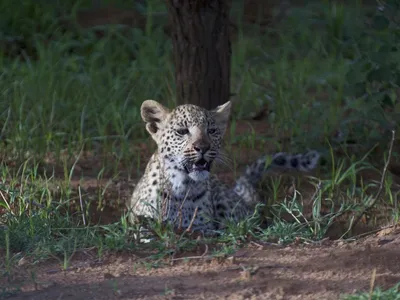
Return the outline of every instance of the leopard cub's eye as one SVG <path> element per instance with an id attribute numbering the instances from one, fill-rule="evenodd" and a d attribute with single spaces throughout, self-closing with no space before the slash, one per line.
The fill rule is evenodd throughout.
<path id="1" fill-rule="evenodd" d="M 214 134 L 218 131 L 214 128 L 209 128 L 208 130 L 208 134 Z"/>
<path id="2" fill-rule="evenodd" d="M 176 132 L 180 135 L 185 135 L 189 133 L 189 130 L 186 128 L 179 128 L 181 129 L 177 129 Z"/>

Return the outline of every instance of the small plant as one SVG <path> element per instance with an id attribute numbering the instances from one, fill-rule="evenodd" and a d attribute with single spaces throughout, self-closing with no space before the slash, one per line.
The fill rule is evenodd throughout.
<path id="1" fill-rule="evenodd" d="M 314 239 L 318 240 L 323 238 L 331 225 L 337 217 L 341 215 L 345 211 L 351 209 L 343 204 L 336 210 L 332 201 L 331 204 L 331 208 L 329 213 L 321 214 L 321 206 L 322 194 L 318 188 L 315 195 L 314 194 L 311 217 L 306 216 L 301 195 L 298 191 L 295 191 L 294 195 L 291 199 L 286 198 L 280 203 L 275 205 L 275 215 L 276 221 L 271 228 L 265 231 L 266 236 L 271 235 L 280 240 L 285 242 L 293 239 L 294 236 L 308 240 Z M 282 217 L 285 214 L 289 215 L 294 222 L 283 221 Z M 293 229 L 293 233 L 289 231 Z M 287 234 L 287 237 L 282 236 Z"/>
<path id="2" fill-rule="evenodd" d="M 371 291 L 372 292 L 359 293 L 352 295 L 345 295 L 340 299 L 347 300 L 384 300 L 382 299 L 389 300 L 396 300 L 400 299 L 400 284 L 397 284 L 391 288 L 384 290 L 380 288 L 377 288 Z"/>

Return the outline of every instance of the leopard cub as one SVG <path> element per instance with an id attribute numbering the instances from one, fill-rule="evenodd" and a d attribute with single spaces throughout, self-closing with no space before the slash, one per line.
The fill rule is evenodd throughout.
<path id="1" fill-rule="evenodd" d="M 213 163 L 219 160 L 223 137 L 227 127 L 231 108 L 231 102 L 226 103 L 212 110 L 207 110 L 194 105 L 188 104 L 178 106 L 174 109 L 170 110 L 154 100 L 145 100 L 141 107 L 141 116 L 146 125 L 146 129 L 157 144 L 157 149 L 148 162 L 145 172 L 138 183 L 128 204 L 131 222 L 135 222 L 141 217 L 157 219 L 172 223 L 184 229 L 189 227 L 195 231 L 217 230 L 223 227 L 228 220 L 238 221 L 248 216 L 254 212 L 255 207 L 261 200 L 256 190 L 256 186 L 264 174 L 273 169 L 294 169 L 306 172 L 318 166 L 319 154 L 315 151 L 294 155 L 283 153 L 278 153 L 273 156 L 270 164 L 266 165 L 268 156 L 262 157 L 247 167 L 243 175 L 238 178 L 234 186 L 230 187 L 224 184 L 214 175 L 210 173 Z"/>

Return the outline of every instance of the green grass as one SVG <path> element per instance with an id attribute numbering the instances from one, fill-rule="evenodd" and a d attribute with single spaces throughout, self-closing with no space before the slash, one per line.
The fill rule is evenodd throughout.
<path id="1" fill-rule="evenodd" d="M 399 288 L 400 284 L 397 284 L 391 288 L 384 290 L 377 288 L 370 292 L 366 293 L 360 293 L 352 295 L 346 295 L 341 299 L 346 300 L 377 300 L 395 300 L 400 299 L 400 292 Z"/>
<path id="2" fill-rule="evenodd" d="M 14 176 L 20 180 L 0 183 L 0 192 L 3 199 L 2 206 L 6 209 L 2 219 L 7 220 L 6 225 L 0 231 L 0 237 L 2 244 L 6 242 L 6 248 L 14 253 L 21 251 L 42 257 L 73 254 L 78 249 L 84 249 L 95 245 L 100 253 L 108 249 L 118 250 L 123 248 L 128 249 L 132 246 L 132 240 L 129 236 L 130 229 L 125 222 L 125 218 L 121 216 L 121 221 L 116 224 L 100 225 L 93 224 L 86 226 L 82 226 L 82 212 L 72 212 L 68 210 L 69 205 L 73 198 L 68 196 L 68 190 L 60 190 L 57 197 L 49 187 L 51 178 L 47 179 L 39 176 L 30 170 L 24 170 Z"/>
<path id="3" fill-rule="evenodd" d="M 104 209 L 105 187 L 99 187 L 95 196 L 85 191 L 83 196 L 70 186 L 73 175 L 83 182 L 87 173 L 77 169 L 84 152 L 89 153 L 97 160 L 93 169 L 96 179 L 125 179 L 131 174 L 137 175 L 142 161 L 137 145 L 148 139 L 138 111 L 144 99 L 153 99 L 175 106 L 174 68 L 171 43 L 160 25 L 167 19 L 151 17 L 152 12 L 166 13 L 161 1 L 148 1 L 148 8 L 138 7 L 139 11 L 148 16 L 145 29 L 122 26 L 101 26 L 105 36 L 97 39 L 95 30 L 65 30 L 60 23 L 60 15 L 72 19 L 79 9 L 90 7 L 91 1 L 77 1 L 48 3 L 25 1 L 20 5 L 3 1 L 0 5 L 0 60 L 0 151 L 1 157 L 0 210 L 0 247 L 7 250 L 6 266 L 11 266 L 18 258 L 15 253 L 28 253 L 38 259 L 57 257 L 64 269 L 76 251 L 95 248 L 100 257 L 104 251 L 129 250 L 139 247 L 132 236 L 136 229 L 127 224 L 123 215 L 112 224 L 101 224 L 90 218 L 89 208 Z M 256 25 L 240 26 L 233 45 L 232 68 L 232 92 L 236 93 L 234 115 L 238 119 L 248 116 L 266 104 L 271 111 L 266 122 L 273 136 L 238 136 L 226 144 L 240 143 L 248 148 L 258 143 L 277 144 L 277 137 L 288 136 L 290 141 L 283 150 L 295 151 L 310 148 L 322 150 L 328 163 L 312 181 L 316 188 L 311 214 L 304 212 L 302 196 L 298 191 L 291 197 L 282 197 L 280 177 L 267 184 L 272 193 L 267 200 L 271 227 L 262 227 L 264 220 L 254 217 L 239 224 L 232 224 L 216 243 L 223 241 L 228 243 L 226 252 L 251 238 L 288 243 L 300 237 L 305 240 L 322 239 L 337 215 L 356 211 L 374 195 L 371 191 L 377 188 L 377 182 L 365 182 L 357 177 L 358 171 L 368 168 L 377 173 L 382 169 L 384 153 L 390 137 L 388 131 L 397 122 L 399 107 L 395 92 L 398 84 L 399 68 L 393 57 L 400 44 L 393 27 L 386 28 L 383 19 L 367 17 L 367 9 L 360 6 L 341 6 L 317 2 L 300 8 L 294 8 L 284 21 L 260 33 Z M 162 257 L 191 248 L 196 243 L 185 236 L 175 236 L 169 229 L 155 223 L 158 238 L 157 245 Z M 385 182 L 383 201 L 393 212 L 392 220 L 398 220 L 397 193 L 389 175 Z M 17 55 L 10 55 L 11 46 L 21 42 L 25 43 L 24 50 Z M 240 4 L 232 7 L 233 20 L 240 19 Z M 335 131 L 341 131 L 341 140 L 332 139 Z M 329 212 L 322 213 L 322 204 L 328 204 Z M 372 21 L 374 26 L 366 28 L 365 21 Z M 123 0 L 114 4 L 124 8 Z M 346 154 L 336 158 L 338 150 Z M 346 144 L 345 140 L 353 140 L 353 145 Z M 379 145 L 381 150 L 369 153 Z M 230 131 L 235 132 L 234 122 Z"/>
<path id="4" fill-rule="evenodd" d="M 22 59 L 10 59 L 4 55 L 0 58 L 2 99 L 0 111 L 5 122 L 2 127 L 1 138 L 7 145 L 7 149 L 15 151 L 18 156 L 25 156 L 27 151 L 41 158 L 47 151 L 53 151 L 57 153 L 66 148 L 76 151 L 84 145 L 89 149 L 101 148 L 105 154 L 119 150 L 125 153 L 124 158 L 132 159 L 127 148 L 132 139 L 144 137 L 144 129 L 140 121 L 139 108 L 142 101 L 147 98 L 166 99 L 174 98 L 169 88 L 174 79 L 171 58 L 171 44 L 160 28 L 150 29 L 145 32 L 138 29 L 128 29 L 124 34 L 122 26 L 111 26 L 105 29 L 105 38 L 97 40 L 93 31 L 87 31 L 77 34 L 70 32 L 62 33 L 56 19 L 48 26 L 51 30 L 51 40 L 45 32 L 29 32 L 28 42 L 32 43 L 36 50 L 37 60 L 22 54 Z"/>

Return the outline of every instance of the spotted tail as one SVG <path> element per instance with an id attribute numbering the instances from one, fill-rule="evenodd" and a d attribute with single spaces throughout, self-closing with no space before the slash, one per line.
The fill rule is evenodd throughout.
<path id="1" fill-rule="evenodd" d="M 237 179 L 234 189 L 235 193 L 239 195 L 244 201 L 250 205 L 254 205 L 259 201 L 258 194 L 256 190 L 258 184 L 265 174 L 271 171 L 288 170 L 295 170 L 303 172 L 307 172 L 315 168 L 318 164 L 320 156 L 318 152 L 313 150 L 302 154 L 290 154 L 281 152 L 274 155 L 270 163 L 267 166 L 268 156 L 261 157 L 256 161 L 248 166 L 247 167 L 245 173 Z"/>

